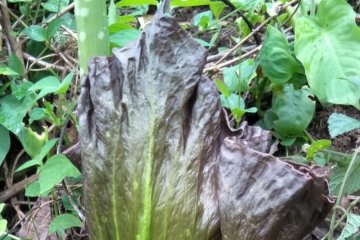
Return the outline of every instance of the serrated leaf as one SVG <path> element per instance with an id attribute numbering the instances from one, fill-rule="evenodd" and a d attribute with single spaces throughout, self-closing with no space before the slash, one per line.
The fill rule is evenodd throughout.
<path id="1" fill-rule="evenodd" d="M 46 30 L 42 27 L 37 25 L 31 25 L 22 32 L 24 33 L 31 39 L 38 42 L 42 42 L 46 40 L 47 40 L 46 34 Z"/>
<path id="2" fill-rule="evenodd" d="M 344 133 L 347 132 L 351 131 L 357 128 L 360 128 L 360 121 L 342 114 L 338 113 L 332 113 L 328 120 L 328 128 L 331 138 L 335 138 L 335 137 Z"/>
<path id="3" fill-rule="evenodd" d="M 360 228 L 360 216 L 357 215 L 352 213 L 349 213 L 347 216 L 346 224 L 341 233 L 341 234 L 337 240 L 344 240 L 348 239 L 358 232 Z"/>
<path id="4" fill-rule="evenodd" d="M 48 0 L 47 2 L 43 3 L 41 3 L 42 7 L 48 11 L 53 12 L 58 12 L 60 11 L 69 5 L 69 0 Z"/>
<path id="5" fill-rule="evenodd" d="M 284 34 L 276 29 L 270 25 L 268 25 L 263 46 L 259 55 L 258 60 L 259 64 L 262 68 L 264 75 L 270 79 L 272 83 L 279 84 L 283 84 L 291 79 L 294 74 L 299 71 L 298 64 L 296 58 L 292 54 L 289 48 L 289 46 Z"/>
<path id="6" fill-rule="evenodd" d="M 360 75 L 360 52 L 353 49 L 360 49 L 360 29 L 355 23 L 355 13 L 352 8 L 346 1 L 340 0 L 329 0 L 320 2 L 316 16 L 308 16 L 300 18 L 296 21 L 295 32 L 295 52 L 298 59 L 303 63 L 308 81 L 310 87 L 321 102 L 337 104 L 348 104 L 360 109 L 360 103 L 359 98 L 360 86 L 351 80 Z"/>
<path id="7" fill-rule="evenodd" d="M 34 157 L 33 159 L 26 162 L 16 169 L 16 173 L 18 171 L 20 171 L 35 165 L 41 166 L 44 158 L 50 151 L 55 145 L 57 143 L 58 139 L 55 138 L 50 140 L 45 144 L 42 147 L 39 154 Z"/>
<path id="8" fill-rule="evenodd" d="M 220 80 L 216 79 L 214 82 L 218 89 L 225 97 L 229 97 L 230 96 L 230 92 L 228 90 L 227 86 Z"/>
<path id="9" fill-rule="evenodd" d="M 49 232 L 50 234 L 55 232 L 58 231 L 63 231 L 69 228 L 76 227 L 82 227 L 83 224 L 78 217 L 75 216 L 70 214 L 61 214 L 53 219 L 49 227 Z"/>
<path id="10" fill-rule="evenodd" d="M 337 166 L 332 173 L 330 177 L 329 187 L 332 195 L 337 195 L 348 167 L 348 161 L 346 161 L 346 163 L 337 162 Z M 350 194 L 355 192 L 359 190 L 360 188 L 360 157 L 358 156 L 356 164 L 349 177 L 345 185 L 344 191 L 344 195 Z"/>
<path id="11" fill-rule="evenodd" d="M 49 158 L 41 169 L 39 174 L 40 194 L 44 193 L 48 191 L 53 188 L 56 184 L 60 183 L 65 177 L 78 177 L 81 175 L 79 171 L 70 161 L 65 155 L 60 154 L 52 156 L 50 159 Z"/>
<path id="12" fill-rule="evenodd" d="M 50 93 L 54 93 L 55 92 L 59 89 L 60 83 L 59 79 L 57 77 L 53 76 L 50 76 L 43 78 L 35 83 L 32 87 L 29 88 L 29 91 L 36 91 L 40 90 L 39 95 L 38 93 L 38 98 L 41 98 Z"/>
<path id="13" fill-rule="evenodd" d="M 273 122 L 273 126 L 276 132 L 283 137 L 296 137 L 302 135 L 304 130 L 308 127 L 313 117 L 315 110 L 315 102 L 308 97 L 311 96 L 311 92 L 308 88 L 304 87 L 301 89 L 297 90 L 291 85 L 288 84 L 284 86 L 283 91 L 278 92 L 277 91 L 273 97 L 272 107 L 271 109 L 272 113 L 276 115 L 277 119 Z"/>
<path id="14" fill-rule="evenodd" d="M 319 140 L 315 141 L 312 143 L 307 151 L 306 158 L 307 160 L 311 160 L 313 159 L 315 154 L 321 150 L 328 148 L 330 145 L 331 147 L 331 141 L 326 139 L 321 139 L 323 140 Z"/>
<path id="15" fill-rule="evenodd" d="M 0 165 L 1 165 L 7 154 L 10 148 L 10 140 L 9 131 L 1 125 L 0 126 L 0 161 Z M 1 213 L 1 209 L 0 211 Z"/>

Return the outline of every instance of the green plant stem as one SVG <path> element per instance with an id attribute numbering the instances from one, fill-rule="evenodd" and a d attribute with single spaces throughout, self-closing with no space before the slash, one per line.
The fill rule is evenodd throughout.
<path id="1" fill-rule="evenodd" d="M 328 238 L 329 240 L 333 240 L 333 236 L 335 227 L 336 213 L 335 209 L 340 206 L 342 196 L 343 196 L 346 183 L 348 179 L 349 178 L 353 168 L 354 168 L 356 162 L 357 156 L 360 150 L 360 148 L 357 148 L 354 153 L 350 163 L 348 167 L 341 185 L 337 198 L 333 213 L 332 214 L 328 236 Z"/>
<path id="2" fill-rule="evenodd" d="M 311 0 L 311 3 L 310 16 L 315 16 L 315 8 L 316 8 L 315 4 L 315 0 Z"/>
<path id="3" fill-rule="evenodd" d="M 80 64 L 80 75 L 84 75 L 87 71 L 87 65 L 90 58 L 97 56 L 108 56 L 110 53 L 110 48 L 108 26 L 108 22 L 106 8 L 106 0 L 75 0 L 75 11 L 78 34 L 78 48 Z"/>

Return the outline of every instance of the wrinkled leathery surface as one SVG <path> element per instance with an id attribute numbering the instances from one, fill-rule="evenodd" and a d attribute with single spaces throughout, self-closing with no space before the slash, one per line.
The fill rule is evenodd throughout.
<path id="1" fill-rule="evenodd" d="M 217 211 L 216 170 L 220 116 L 217 90 L 211 82 L 200 76 L 207 56 L 205 50 L 191 39 L 187 33 L 181 30 L 172 18 L 162 16 L 145 29 L 139 42 L 134 42 L 123 48 L 114 50 L 114 58 L 96 58 L 91 61 L 88 76 L 82 86 L 79 107 L 80 135 L 82 148 L 86 212 L 92 239 L 136 239 L 140 240 L 153 239 L 210 239 L 219 232 L 219 219 Z"/>
<path id="2" fill-rule="evenodd" d="M 89 73 L 82 85 L 79 101 L 80 140 L 82 149 L 85 205 L 91 239 L 96 240 L 139 240 L 228 239 L 232 240 L 279 239 L 298 239 L 311 229 L 329 210 L 328 202 L 323 196 L 323 181 L 313 179 L 279 160 L 261 152 L 269 147 L 256 147 L 269 142 L 250 127 L 244 130 L 242 138 L 220 138 L 220 114 L 218 93 L 212 82 L 201 76 L 206 57 L 206 51 L 200 46 L 170 18 L 158 12 L 152 23 L 143 32 L 139 41 L 132 42 L 123 48 L 114 50 L 114 56 L 109 58 L 94 58 L 89 65 Z"/>

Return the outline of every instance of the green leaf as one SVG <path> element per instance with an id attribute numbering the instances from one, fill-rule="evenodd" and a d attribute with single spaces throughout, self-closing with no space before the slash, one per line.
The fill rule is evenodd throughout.
<path id="1" fill-rule="evenodd" d="M 25 191 L 25 196 L 30 197 L 38 197 L 40 194 L 40 185 L 38 181 L 36 181 L 26 186 Z"/>
<path id="2" fill-rule="evenodd" d="M 219 90 L 225 97 L 229 97 L 231 93 L 229 92 L 227 87 L 221 80 L 217 79 L 214 82 L 217 87 Z"/>
<path id="3" fill-rule="evenodd" d="M 303 132 L 308 126 L 312 119 L 315 111 L 315 102 L 308 97 L 311 96 L 311 91 L 306 87 L 301 88 L 303 89 L 295 90 L 292 85 L 286 84 L 282 91 L 276 92 L 273 97 L 272 108 L 271 110 L 272 114 L 275 114 L 276 118 L 273 123 L 274 128 L 277 133 L 284 137 L 292 137 L 301 136 Z"/>
<path id="4" fill-rule="evenodd" d="M 11 76 L 18 76 L 19 74 L 15 71 L 10 68 L 10 67 L 0 64 L 0 75 Z"/>
<path id="5" fill-rule="evenodd" d="M 120 32 L 110 35 L 110 42 L 113 44 L 118 45 L 116 46 L 121 47 L 123 46 L 129 42 L 133 40 L 138 39 L 140 35 L 140 31 L 135 29 L 130 29 L 128 30 L 124 30 Z"/>
<path id="6" fill-rule="evenodd" d="M 9 58 L 9 67 L 21 76 L 24 75 L 25 71 L 24 65 L 23 64 L 18 57 L 14 54 L 12 54 Z"/>
<path id="7" fill-rule="evenodd" d="M 315 154 L 321 150 L 328 148 L 330 145 L 331 147 L 331 141 L 326 139 L 321 139 L 323 140 L 319 140 L 315 141 L 312 143 L 307 151 L 306 159 L 308 160 L 312 160 L 313 159 Z"/>
<path id="8" fill-rule="evenodd" d="M 194 19 L 193 17 L 193 22 L 194 26 L 196 26 L 200 28 L 200 30 L 206 29 L 210 24 L 213 20 L 213 15 L 211 11 L 204 11 L 206 12 L 201 12 L 195 15 Z"/>
<path id="9" fill-rule="evenodd" d="M 79 219 L 79 218 L 73 215 L 69 214 L 61 214 L 53 219 L 50 224 L 49 228 L 49 232 L 50 234 L 55 232 L 58 231 L 63 231 L 69 228 L 76 227 L 82 227 L 83 224 L 82 223 Z"/>
<path id="10" fill-rule="evenodd" d="M 350 212 L 347 216 L 347 219 L 346 224 L 342 231 L 340 236 L 336 239 L 339 240 L 345 240 L 351 238 L 354 234 L 358 233 L 360 226 L 360 216 L 357 215 Z"/>
<path id="11" fill-rule="evenodd" d="M 50 151 L 55 145 L 57 143 L 58 139 L 52 139 L 42 146 L 42 147 L 39 154 L 34 157 L 33 159 L 26 162 L 16 169 L 16 172 L 20 171 L 35 165 L 42 166 L 42 162 L 44 158 Z"/>
<path id="12" fill-rule="evenodd" d="M 53 12 L 58 12 L 60 11 L 69 5 L 69 0 L 48 0 L 47 2 L 43 3 L 41 3 L 42 7 L 48 11 Z"/>
<path id="13" fill-rule="evenodd" d="M 207 0 L 173 0 L 170 2 L 171 6 L 178 7 L 192 7 L 199 6 L 210 5 L 214 2 Z"/>
<path id="14" fill-rule="evenodd" d="M 43 27 L 36 25 L 31 25 L 31 26 L 27 28 L 22 32 L 25 34 L 31 39 L 38 42 L 42 42 L 46 40 L 47 40 L 46 31 Z"/>
<path id="15" fill-rule="evenodd" d="M 38 94 L 38 98 L 41 98 L 50 93 L 54 93 L 55 92 L 59 89 L 60 83 L 59 79 L 57 77 L 53 76 L 50 76 L 43 78 L 35 83 L 32 87 L 29 88 L 29 91 L 36 91 L 40 90 L 40 93 Z"/>
<path id="16" fill-rule="evenodd" d="M 56 91 L 57 94 L 65 94 L 67 91 L 70 85 L 72 80 L 73 80 L 73 74 L 71 71 L 63 80 L 60 84 L 57 90 Z"/>
<path id="17" fill-rule="evenodd" d="M 352 80 L 360 75 L 360 51 L 355 51 L 355 49 L 360 49 L 360 29 L 355 23 L 355 14 L 352 8 L 346 1 L 340 0 L 329 0 L 320 2 L 316 16 L 312 17 L 310 16 L 302 17 L 296 21 L 295 34 L 295 52 L 298 59 L 303 63 L 308 82 L 312 90 L 321 102 L 337 104 L 348 104 L 360 109 L 360 103 L 359 99 L 360 85 L 356 84 Z"/>
<path id="18" fill-rule="evenodd" d="M 131 6 L 146 5 L 157 5 L 158 2 L 155 0 L 123 0 L 119 2 L 115 5 L 119 7 L 127 6 Z"/>
<path id="19" fill-rule="evenodd" d="M 10 138 L 9 131 L 1 125 L 0 126 L 0 143 L 1 141 L 0 148 L 0 165 L 1 165 L 7 154 L 10 148 Z"/>
<path id="20" fill-rule="evenodd" d="M 338 113 L 332 113 L 328 120 L 328 128 L 331 138 L 334 138 L 346 132 L 348 132 L 360 127 L 360 121 L 342 114 Z"/>
<path id="21" fill-rule="evenodd" d="M 38 107 L 34 108 L 33 108 L 29 114 L 29 124 L 31 124 L 35 121 L 40 120 L 46 117 L 47 115 L 45 109 L 41 108 L 36 108 Z"/>
<path id="22" fill-rule="evenodd" d="M 34 158 L 34 157 L 40 153 L 41 149 L 47 140 L 48 135 L 46 130 L 40 134 L 34 131 L 29 127 L 22 127 L 16 134 L 18 137 L 27 154 Z"/>
<path id="23" fill-rule="evenodd" d="M 264 0 L 232 0 L 231 2 L 237 7 L 241 9 L 242 10 L 252 13 L 256 10 L 260 8 L 261 8 L 261 6 L 264 2 Z"/>
<path id="24" fill-rule="evenodd" d="M 55 19 L 49 23 L 48 27 L 46 29 L 46 39 L 49 40 L 50 40 L 53 35 L 58 31 L 63 22 L 64 21 L 60 18 L 57 18 Z"/>
<path id="25" fill-rule="evenodd" d="M 348 167 L 349 161 L 345 161 L 341 162 L 337 162 L 337 165 L 330 177 L 329 187 L 332 195 L 337 195 L 338 193 Z M 344 191 L 344 195 L 351 194 L 359 190 L 360 190 L 360 157 L 358 156 L 359 157 L 355 160 L 357 161 L 354 168 L 351 173 L 345 185 Z"/>
<path id="26" fill-rule="evenodd" d="M 7 230 L 7 220 L 3 219 L 0 219 L 0 237 L 2 237 L 2 235 L 6 234 Z"/>
<path id="27" fill-rule="evenodd" d="M 245 108 L 245 104 L 244 99 L 240 96 L 236 94 L 231 94 L 229 97 L 221 96 L 220 99 L 222 106 L 229 109 L 233 110 L 234 109 L 240 109 L 244 110 Z"/>
<path id="28" fill-rule="evenodd" d="M 223 2 L 219 1 L 215 2 L 212 2 L 210 5 L 210 9 L 215 17 L 216 19 L 220 19 L 219 18 L 224 9 L 225 5 Z"/>
<path id="29" fill-rule="evenodd" d="M 31 94 L 26 95 L 23 99 L 19 100 L 13 95 L 8 95 L 0 99 L 0 122 L 3 126 L 17 135 L 20 130 L 22 129 L 23 125 L 22 121 L 27 112 L 29 111 L 36 102 L 36 98 L 35 94 L 31 93 Z"/>
<path id="30" fill-rule="evenodd" d="M 244 92 L 248 90 L 248 86 L 251 81 L 256 75 L 256 65 L 253 59 L 247 59 L 239 64 L 231 67 L 224 68 L 223 71 L 224 81 L 230 92 L 232 92 L 236 90 L 241 90 L 239 91 Z"/>
<path id="31" fill-rule="evenodd" d="M 49 159 L 46 162 L 40 171 L 39 178 L 40 190 L 40 194 L 44 193 L 52 189 L 55 185 L 60 183 L 65 177 L 80 177 L 81 175 L 79 171 L 70 161 L 65 155 L 59 154 L 53 156 Z"/>
<path id="32" fill-rule="evenodd" d="M 12 95 L 14 95 L 15 96 L 17 100 L 21 100 L 23 98 L 27 95 L 29 94 L 28 91 L 28 90 L 33 84 L 32 82 L 28 81 L 23 81 L 19 83 L 17 83 L 14 81 L 12 81 L 11 84 Z"/>
<path id="33" fill-rule="evenodd" d="M 273 83 L 278 84 L 283 84 L 289 80 L 295 73 L 299 71 L 298 65 L 297 61 L 290 51 L 289 46 L 284 34 L 279 31 L 270 25 L 268 25 L 263 46 L 259 55 L 258 61 L 262 68 L 264 75 L 270 79 Z"/>

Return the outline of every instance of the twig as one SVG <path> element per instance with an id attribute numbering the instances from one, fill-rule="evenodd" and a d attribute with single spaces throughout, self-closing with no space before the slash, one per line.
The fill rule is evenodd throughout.
<path id="1" fill-rule="evenodd" d="M 27 53 L 24 53 L 24 58 L 29 61 L 40 66 L 42 66 L 46 68 L 53 68 L 59 71 L 64 71 L 67 69 L 61 66 L 58 66 L 58 65 L 46 62 L 47 61 L 40 60 L 37 58 Z M 55 56 L 57 55 L 55 54 L 54 54 Z"/>
<path id="2" fill-rule="evenodd" d="M 31 176 L 27 178 L 26 178 L 19 182 L 11 186 L 11 188 L 9 188 L 0 193 L 0 202 L 4 202 L 14 196 L 21 191 L 29 184 L 37 180 L 39 176 L 37 175 L 39 174 L 35 174 Z"/>
<path id="3" fill-rule="evenodd" d="M 209 67 L 204 69 L 204 72 L 215 71 L 213 70 L 218 71 L 222 69 L 222 68 L 230 65 L 240 60 L 241 59 L 245 58 L 254 54 L 261 49 L 262 45 L 260 45 L 258 46 L 252 50 L 238 57 L 232 59 L 228 61 L 221 64 L 216 65 L 212 66 Z"/>

